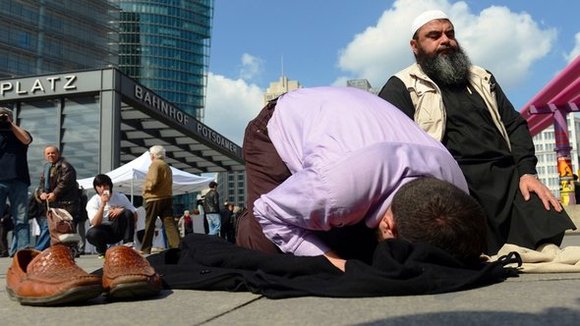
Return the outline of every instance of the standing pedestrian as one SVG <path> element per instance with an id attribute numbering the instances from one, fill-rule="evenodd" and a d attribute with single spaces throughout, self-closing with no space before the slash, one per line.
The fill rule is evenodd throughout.
<path id="1" fill-rule="evenodd" d="M 179 248 L 180 240 L 178 229 L 172 213 L 172 184 L 173 182 L 171 169 L 165 161 L 166 152 L 163 146 L 155 145 L 149 149 L 152 163 L 149 167 L 145 180 L 143 192 L 143 199 L 145 202 L 146 215 L 145 224 L 145 230 L 142 243 L 141 251 L 145 254 L 151 254 L 153 238 L 155 230 L 155 224 L 157 217 L 160 217 L 167 237 L 167 241 L 170 248 Z"/>
<path id="2" fill-rule="evenodd" d="M 9 253 L 12 257 L 17 250 L 28 247 L 30 242 L 30 229 L 27 210 L 28 202 L 28 188 L 30 184 L 30 179 L 27 158 L 27 153 L 29 145 L 33 139 L 29 132 L 18 126 L 14 121 L 13 111 L 5 107 L 0 107 L 0 216 L 4 216 L 7 200 L 10 202 L 11 214 L 14 226 L 11 249 L 10 247 Z"/>
<path id="3" fill-rule="evenodd" d="M 76 234 L 76 222 L 79 209 L 79 186 L 77 182 L 77 176 L 75 168 L 62 156 L 60 151 L 55 145 L 47 145 L 44 150 L 45 163 L 40 177 L 40 181 L 35 194 L 38 201 L 52 208 L 60 208 L 66 210 L 74 220 L 70 222 L 73 230 L 69 230 L 65 233 Z M 54 245 L 58 240 L 60 236 L 56 230 L 51 230 L 55 234 L 51 234 L 51 245 Z M 76 254 L 78 254 L 77 246 L 79 237 L 75 235 L 73 242 L 76 242 L 75 247 Z M 47 215 L 51 213 L 47 212 Z"/>
<path id="4" fill-rule="evenodd" d="M 220 235 L 221 223 L 220 207 L 220 203 L 219 194 L 216 189 L 218 184 L 214 181 L 210 181 L 209 186 L 210 190 L 206 194 L 204 198 L 204 210 L 209 227 L 208 235 Z"/>

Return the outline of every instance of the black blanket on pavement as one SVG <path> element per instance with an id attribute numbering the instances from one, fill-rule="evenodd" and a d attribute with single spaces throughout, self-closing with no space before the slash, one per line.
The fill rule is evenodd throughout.
<path id="1" fill-rule="evenodd" d="M 466 266 L 438 248 L 425 244 L 412 244 L 402 240 L 389 240 L 381 242 L 376 249 L 373 258 L 373 263 L 369 265 L 357 260 L 347 260 L 345 273 L 338 270 L 322 256 L 310 257 L 301 257 L 290 255 L 271 255 L 239 247 L 217 237 L 197 234 L 191 234 L 183 238 L 181 249 L 172 249 L 146 258 L 162 277 L 165 288 L 182 289 L 235 291 L 249 291 L 271 298 L 283 298 L 303 296 L 342 297 L 364 297 L 432 294 L 469 289 L 496 283 L 517 275 L 516 270 L 503 266 L 519 261 L 517 254 L 512 254 L 492 263 L 480 263 L 475 266 Z"/>

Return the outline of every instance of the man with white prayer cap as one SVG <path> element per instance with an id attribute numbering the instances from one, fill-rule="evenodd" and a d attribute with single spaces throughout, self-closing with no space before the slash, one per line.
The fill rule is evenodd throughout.
<path id="1" fill-rule="evenodd" d="M 526 122 L 514 108 L 490 72 L 472 64 L 455 37 L 455 29 L 449 17 L 440 10 L 429 10 L 418 15 L 412 22 L 410 45 L 417 62 L 392 76 L 378 95 L 396 106 L 434 138 L 442 142 L 459 164 L 468 182 L 470 193 L 483 207 L 487 216 L 487 254 L 495 254 L 504 244 L 508 243 L 532 249 L 547 243 L 561 244 L 566 229 L 576 229 L 573 223 L 558 201 L 550 191 L 537 177 L 534 147 Z"/>

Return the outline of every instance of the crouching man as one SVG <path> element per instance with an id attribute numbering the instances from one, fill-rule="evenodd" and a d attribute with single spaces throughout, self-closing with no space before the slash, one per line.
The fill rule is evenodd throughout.
<path id="1" fill-rule="evenodd" d="M 104 174 L 99 174 L 94 178 L 93 187 L 97 193 L 88 202 L 86 208 L 91 226 L 87 232 L 86 238 L 88 242 L 95 246 L 99 256 L 104 256 L 107 246 L 122 241 L 124 245 L 133 247 L 133 243 L 135 228 L 135 221 L 137 220 L 136 209 L 127 198 L 124 194 L 113 191 L 113 186 L 111 178 Z"/>

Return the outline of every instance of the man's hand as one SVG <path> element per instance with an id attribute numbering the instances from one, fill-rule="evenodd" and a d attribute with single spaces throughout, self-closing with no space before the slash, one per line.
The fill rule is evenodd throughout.
<path id="1" fill-rule="evenodd" d="M 519 188 L 523 196 L 526 201 L 530 199 L 530 193 L 532 192 L 536 193 L 542 202 L 546 210 L 550 210 L 550 205 L 554 207 L 557 212 L 562 212 L 562 207 L 560 203 L 554 196 L 550 190 L 540 181 L 539 181 L 537 177 L 533 175 L 526 174 L 520 177 Z"/>
<path id="2" fill-rule="evenodd" d="M 108 216 L 111 220 L 116 218 L 120 215 L 123 210 L 123 208 L 119 207 L 114 207 L 109 210 Z"/>
<path id="3" fill-rule="evenodd" d="M 46 201 L 53 202 L 56 200 L 56 197 L 54 193 L 44 193 L 44 192 L 40 194 L 39 198 L 43 201 L 48 200 Z"/>
<path id="4" fill-rule="evenodd" d="M 326 252 L 324 255 L 333 265 L 339 269 L 344 272 L 345 270 L 346 260 L 342 259 L 332 251 L 328 251 L 330 252 Z"/>
<path id="5" fill-rule="evenodd" d="M 8 120 L 10 124 L 10 129 L 11 129 L 13 133 L 20 142 L 26 145 L 30 144 L 32 141 L 32 139 L 28 133 L 23 129 L 16 125 L 14 121 L 8 116 Z"/>
<path id="6" fill-rule="evenodd" d="M 106 190 L 107 191 L 103 191 L 100 195 L 100 198 L 102 205 L 106 205 L 109 201 L 111 196 L 110 191 Z"/>

